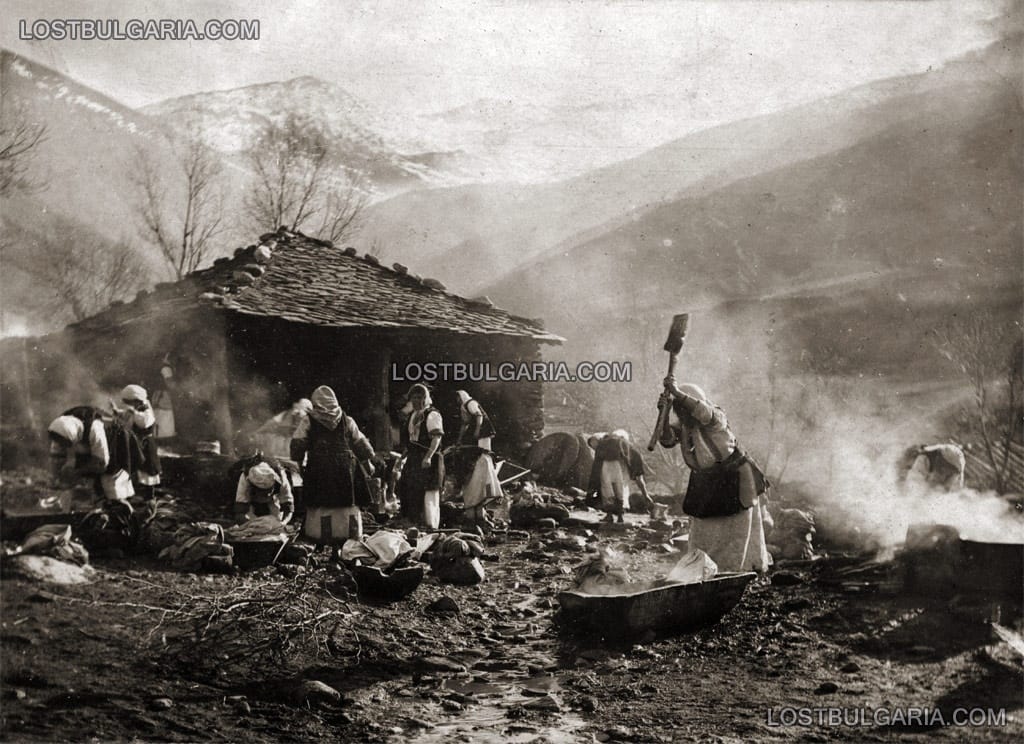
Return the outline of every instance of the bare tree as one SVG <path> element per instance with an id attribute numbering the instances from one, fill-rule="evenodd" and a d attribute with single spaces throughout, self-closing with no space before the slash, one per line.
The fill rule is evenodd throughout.
<path id="1" fill-rule="evenodd" d="M 25 241 L 33 245 L 33 250 L 15 258 L 14 265 L 39 281 L 43 290 L 40 294 L 42 307 L 61 321 L 79 321 L 96 313 L 114 301 L 125 299 L 142 287 L 146 278 L 145 267 L 133 247 L 125 239 L 112 243 L 94 235 L 83 235 L 81 230 L 63 229 L 58 225 L 43 235 L 27 237 Z M 68 240 L 63 235 L 76 234 L 76 239 Z"/>
<path id="2" fill-rule="evenodd" d="M 960 316 L 936 332 L 938 351 L 956 365 L 972 387 L 974 403 L 972 418 L 976 435 L 980 438 L 984 453 L 994 474 L 994 488 L 1005 493 L 1009 472 L 1009 445 L 1022 436 L 1021 404 L 1024 379 L 1020 357 L 1022 352 L 1022 329 L 1019 322 L 1000 322 L 990 311 Z"/>
<path id="3" fill-rule="evenodd" d="M 340 169 L 332 166 L 330 141 L 323 129 L 308 119 L 291 114 L 282 122 L 268 125 L 249 154 L 249 161 L 255 176 L 244 200 L 244 210 L 247 218 L 264 229 L 274 230 L 281 226 L 294 230 L 305 228 L 315 230 L 318 236 L 338 243 L 356 231 L 366 200 L 365 192 Z"/>
<path id="4" fill-rule="evenodd" d="M 220 184 L 221 164 L 216 155 L 203 143 L 196 130 L 192 130 L 178 151 L 179 173 L 164 174 L 150 154 L 141 148 L 137 150 L 135 183 L 140 192 L 138 209 L 143 237 L 156 245 L 177 279 L 182 278 L 199 267 L 209 255 L 215 240 L 225 229 L 223 192 Z"/>
<path id="5" fill-rule="evenodd" d="M 30 121 L 23 108 L 16 106 L 0 111 L 0 196 L 5 197 L 17 191 L 33 191 L 43 187 L 40 180 L 29 175 L 33 159 L 46 139 L 47 128 L 45 124 Z"/>

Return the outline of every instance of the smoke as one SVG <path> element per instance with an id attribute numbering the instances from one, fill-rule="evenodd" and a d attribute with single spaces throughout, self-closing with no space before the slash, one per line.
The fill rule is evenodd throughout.
<path id="1" fill-rule="evenodd" d="M 929 484 L 915 473 L 909 475 L 900 465 L 905 448 L 923 439 L 901 438 L 897 442 L 880 435 L 890 422 L 879 417 L 848 414 L 847 419 L 838 421 L 829 435 L 817 441 L 813 447 L 819 454 L 814 467 L 822 476 L 804 493 L 815 513 L 820 535 L 830 543 L 857 548 L 886 551 L 903 543 L 911 526 L 936 524 L 954 526 L 963 538 L 989 542 L 1024 542 L 1024 518 L 1013 506 L 1012 497 L 966 488 L 948 492 L 940 486 Z"/>
<path id="2" fill-rule="evenodd" d="M 1024 519 L 1014 510 L 1010 497 L 968 489 L 950 493 L 921 483 L 907 482 L 900 462 L 908 446 L 950 441 L 942 421 L 971 393 L 937 358 L 929 380 L 871 372 L 867 367 L 851 368 L 843 349 L 830 349 L 818 340 L 796 334 L 788 317 L 777 319 L 755 303 L 720 305 L 691 313 L 690 333 L 677 364 L 675 379 L 700 385 L 724 411 L 740 443 L 774 483 L 773 500 L 782 505 L 813 509 L 821 538 L 832 547 L 864 550 L 893 548 L 903 542 L 910 525 L 935 523 L 955 526 L 963 537 L 987 541 L 1024 541 Z M 633 363 L 633 379 L 630 383 L 577 385 L 595 404 L 586 426 L 592 431 L 626 427 L 637 442 L 646 442 L 654 426 L 656 401 L 666 369 L 667 353 L 661 349 L 672 317 L 633 313 L 622 319 L 621 326 L 603 325 L 598 333 L 574 340 L 562 351 L 567 359 L 627 359 Z M 659 451 L 646 459 L 655 471 L 655 490 L 674 489 L 671 470 L 679 464 L 666 464 Z"/>

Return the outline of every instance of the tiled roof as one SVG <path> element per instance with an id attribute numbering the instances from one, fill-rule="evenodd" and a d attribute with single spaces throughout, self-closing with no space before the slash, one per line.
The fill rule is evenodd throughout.
<path id="1" fill-rule="evenodd" d="M 128 323 L 185 311 L 203 304 L 235 312 L 321 326 L 438 330 L 470 334 L 496 334 L 532 338 L 547 343 L 560 343 L 565 339 L 544 330 L 541 321 L 514 316 L 491 305 L 485 298 L 471 300 L 446 292 L 439 281 L 417 277 L 399 264 L 387 269 L 374 256 L 358 256 L 352 248 L 343 249 L 297 233 L 281 231 L 262 236 L 259 244 L 237 250 L 234 257 L 219 259 L 209 268 L 194 272 L 179 282 L 158 285 L 152 293 L 143 293 L 130 303 L 117 304 L 74 326 L 83 329 Z"/>

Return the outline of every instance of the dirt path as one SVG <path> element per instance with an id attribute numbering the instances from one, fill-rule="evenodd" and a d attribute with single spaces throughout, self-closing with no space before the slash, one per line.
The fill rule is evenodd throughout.
<path id="1" fill-rule="evenodd" d="M 98 740 L 185 741 L 209 740 L 248 741 L 316 740 L 432 742 L 723 741 L 912 741 L 924 734 L 946 740 L 1011 741 L 1024 737 L 1024 678 L 1019 657 L 993 639 L 988 624 L 990 602 L 904 597 L 867 585 L 853 594 L 827 585 L 828 561 L 780 572 L 749 587 L 743 601 L 716 626 L 689 635 L 614 646 L 562 634 L 556 621 L 557 595 L 583 554 L 549 534 L 490 547 L 498 560 L 487 562 L 488 582 L 475 587 L 442 586 L 429 576 L 411 597 L 386 606 L 345 601 L 346 619 L 329 652 L 316 656 L 298 647 L 277 665 L 167 657 L 158 609 L 172 606 L 182 595 L 211 596 L 246 582 L 294 582 L 272 570 L 245 576 L 204 576 L 167 571 L 151 563 L 127 560 L 99 562 L 100 578 L 90 585 L 54 588 L 8 578 L 2 583 L 3 735 L 9 741 Z M 635 573 L 663 574 L 676 558 L 632 529 L 626 534 L 597 534 L 600 542 L 619 546 Z M 293 690 L 303 680 L 319 680 L 342 693 L 341 704 L 296 705 Z M 960 709 L 1006 711 L 1000 725 L 936 726 L 939 715 L 950 725 Z M 822 708 L 838 709 L 857 725 L 829 725 Z M 445 595 L 453 600 L 458 612 L 434 613 L 431 604 Z M 1003 605 L 1002 621 L 1020 627 L 1019 610 Z M 306 574 L 306 580 L 331 579 L 327 565 Z M 814 717 L 810 724 L 784 725 L 799 715 Z M 897 717 L 892 726 L 874 716 Z"/>

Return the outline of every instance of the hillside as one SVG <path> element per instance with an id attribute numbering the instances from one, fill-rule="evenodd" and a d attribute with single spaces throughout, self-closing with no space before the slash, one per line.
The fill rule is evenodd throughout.
<path id="1" fill-rule="evenodd" d="M 735 181 L 848 148 L 903 121 L 917 117 L 942 116 L 945 109 L 970 110 L 973 101 L 988 95 L 990 90 L 1006 90 L 1015 61 L 1016 39 L 1009 50 L 994 46 L 977 57 L 970 57 L 924 74 L 876 82 L 829 98 L 779 113 L 731 123 L 693 134 L 630 159 L 561 182 L 532 186 L 493 184 L 414 192 L 376 204 L 368 213 L 366 234 L 379 242 L 389 260 L 433 262 L 432 271 L 460 291 L 473 292 L 546 251 L 567 250 L 630 222 L 664 202 L 711 193 Z"/>
<path id="2" fill-rule="evenodd" d="M 899 100 L 901 119 L 846 148 L 731 183 L 706 194 L 673 199 L 580 244 L 552 249 L 538 260 L 497 280 L 485 291 L 494 301 L 515 311 L 548 318 L 550 330 L 570 338 L 565 351 L 570 358 L 591 358 L 595 353 L 640 360 L 664 354 L 659 349 L 669 315 L 691 309 L 704 319 L 696 332 L 705 352 L 704 372 L 765 368 L 766 334 L 771 329 L 783 368 L 924 380 L 941 378 L 951 373 L 930 349 L 929 333 L 955 313 L 986 307 L 1004 318 L 1019 318 L 1022 298 L 1021 166 L 1020 99 L 998 86 L 966 81 L 955 86 Z"/>

